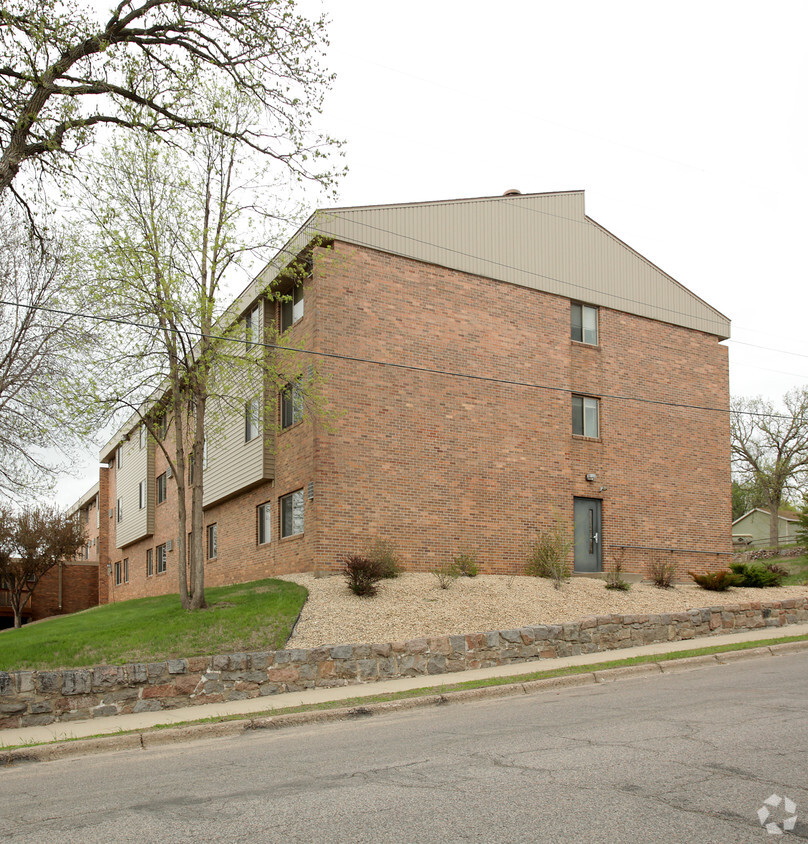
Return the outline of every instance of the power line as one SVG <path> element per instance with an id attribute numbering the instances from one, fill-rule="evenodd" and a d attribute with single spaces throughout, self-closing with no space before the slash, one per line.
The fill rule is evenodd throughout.
<path id="1" fill-rule="evenodd" d="M 158 326 L 119 318 L 86 313 L 81 313 L 42 306 L 31 305 L 0 300 L 0 305 L 36 310 L 69 317 L 90 319 L 95 321 L 152 330 L 158 329 L 186 336 L 233 343 L 248 346 L 256 346 L 279 351 L 284 351 L 317 357 L 398 369 L 426 374 L 441 375 L 468 380 L 541 390 L 572 395 L 587 394 L 585 391 L 530 382 L 408 364 L 286 346 L 279 344 L 204 333 L 200 331 L 186 330 L 164 326 Z M 783 414 L 771 414 L 748 411 L 734 411 L 729 408 L 721 408 L 639 397 L 598 392 L 597 397 L 667 407 L 722 413 L 733 413 L 757 417 L 787 419 L 793 418 Z"/>

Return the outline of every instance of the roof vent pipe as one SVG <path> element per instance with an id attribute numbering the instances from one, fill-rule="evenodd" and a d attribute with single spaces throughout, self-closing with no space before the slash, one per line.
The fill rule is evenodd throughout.
<path id="1" fill-rule="evenodd" d="M 503 195 L 505 197 L 516 196 L 521 195 L 521 191 L 517 189 L 513 188 L 505 191 Z"/>

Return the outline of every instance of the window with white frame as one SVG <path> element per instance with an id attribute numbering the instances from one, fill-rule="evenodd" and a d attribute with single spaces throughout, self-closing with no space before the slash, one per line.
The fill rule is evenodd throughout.
<path id="1" fill-rule="evenodd" d="M 256 345 L 260 337 L 260 306 L 256 305 L 248 311 L 245 316 L 245 333 L 246 349 L 249 349 Z"/>
<path id="2" fill-rule="evenodd" d="M 281 538 L 283 538 L 304 533 L 304 494 L 302 489 L 281 497 L 280 502 Z"/>
<path id="3" fill-rule="evenodd" d="M 285 429 L 301 421 L 303 417 L 303 392 L 299 382 L 295 381 L 288 384 L 281 392 L 281 428 Z"/>
<path id="4" fill-rule="evenodd" d="M 143 479 L 139 484 L 139 509 L 142 509 L 146 507 L 147 484 L 147 480 Z"/>
<path id="5" fill-rule="evenodd" d="M 153 558 L 153 549 L 150 548 L 146 550 L 146 577 L 150 577 L 154 575 Z"/>
<path id="6" fill-rule="evenodd" d="M 123 459 L 123 446 L 118 446 L 116 450 L 116 465 L 118 469 L 122 469 Z"/>
<path id="7" fill-rule="evenodd" d="M 128 584 L 129 580 L 129 562 L 127 557 L 123 561 L 123 582 Z"/>
<path id="8" fill-rule="evenodd" d="M 572 395 L 572 412 L 573 434 L 590 438 L 599 438 L 599 399 L 585 396 Z"/>
<path id="9" fill-rule="evenodd" d="M 218 549 L 217 524 L 213 523 L 207 527 L 207 559 L 213 559 L 217 557 Z"/>
<path id="10" fill-rule="evenodd" d="M 260 429 L 260 402 L 258 397 L 253 397 L 245 403 L 245 442 L 249 442 L 259 435 Z"/>
<path id="11" fill-rule="evenodd" d="M 141 424 L 139 431 L 139 447 L 141 450 L 146 446 L 147 438 L 147 430 L 145 424 Z"/>
<path id="12" fill-rule="evenodd" d="M 116 520 L 118 523 L 122 522 L 123 514 L 123 509 L 122 498 L 118 496 L 116 504 Z"/>
<path id="13" fill-rule="evenodd" d="M 571 340 L 591 345 L 598 345 L 598 308 L 578 303 L 571 303 Z"/>
<path id="14" fill-rule="evenodd" d="M 156 573 L 159 574 L 165 573 L 167 568 L 167 550 L 165 542 L 164 544 L 158 545 L 155 550 L 156 560 Z"/>
<path id="15" fill-rule="evenodd" d="M 285 331 L 303 317 L 304 313 L 304 293 L 302 285 L 299 284 L 290 291 L 285 294 L 284 300 L 281 304 L 281 332 Z"/>
<path id="16" fill-rule="evenodd" d="M 257 534 L 258 544 L 265 544 L 270 542 L 271 538 L 271 504 L 268 502 L 257 507 Z"/>

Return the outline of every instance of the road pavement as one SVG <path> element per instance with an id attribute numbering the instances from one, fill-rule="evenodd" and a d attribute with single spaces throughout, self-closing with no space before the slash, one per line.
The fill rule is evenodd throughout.
<path id="1" fill-rule="evenodd" d="M 650 674 L 605 683 L 273 731 L 251 731 L 237 737 L 67 759 L 46 764 L 13 765 L 0 772 L 0 840 L 23 842 L 263 841 L 268 842 L 653 842 L 763 842 L 780 840 L 760 825 L 757 810 L 769 811 L 768 822 L 781 824 L 796 815 L 791 837 L 808 841 L 808 651 L 766 659 L 751 659 L 678 672 Z M 763 802 L 774 795 L 792 800 L 797 809 L 784 814 L 785 801 L 767 807 Z"/>

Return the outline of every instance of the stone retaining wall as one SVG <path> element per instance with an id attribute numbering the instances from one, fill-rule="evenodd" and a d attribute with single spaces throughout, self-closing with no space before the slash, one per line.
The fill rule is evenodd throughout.
<path id="1" fill-rule="evenodd" d="M 519 629 L 426 638 L 396 643 L 326 646 L 310 649 L 293 649 L 168 660 L 164 662 L 54 671 L 0 672 L 0 728 L 21 727 L 250 698 L 317 687 L 336 687 L 406 676 L 435 675 L 469 669 L 589 653 L 650 643 L 683 640 L 729 632 L 808 622 L 808 597 L 778 601 L 727 605 L 667 614 L 594 616 L 571 623 L 525 627 Z"/>

